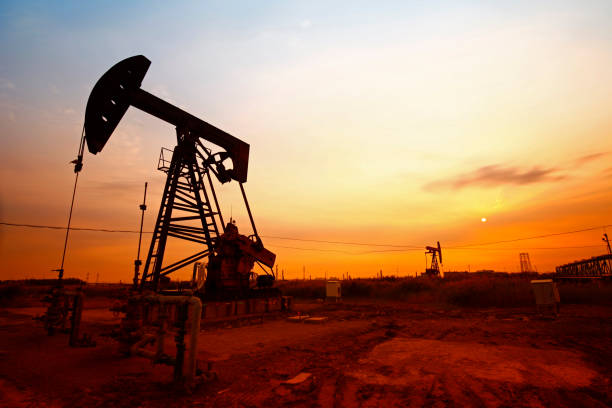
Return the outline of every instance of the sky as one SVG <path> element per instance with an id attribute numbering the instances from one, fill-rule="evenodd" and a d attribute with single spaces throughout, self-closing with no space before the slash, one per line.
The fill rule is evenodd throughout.
<path id="1" fill-rule="evenodd" d="M 2 1 L 0 15 L 0 223 L 66 226 L 74 179 L 70 161 L 76 157 L 87 98 L 97 79 L 116 62 L 133 55 L 145 55 L 152 63 L 141 87 L 250 144 L 249 173 L 245 187 L 259 233 L 286 277 L 372 276 L 380 272 L 411 277 L 425 269 L 424 247 L 441 241 L 444 271 L 489 269 L 512 272 L 519 270 L 519 252 L 526 252 L 539 272 L 551 271 L 558 265 L 606 253 L 602 233 L 612 231 L 612 25 L 612 3 L 607 1 L 543 2 L 430 1 L 332 2 L 321 1 L 249 2 L 86 2 Z M 156 167 L 161 147 L 172 148 L 176 140 L 174 127 L 131 107 L 102 152 L 95 156 L 86 152 L 77 190 L 72 223 L 74 227 L 138 230 L 144 181 L 150 183 L 144 231 L 153 229 L 165 177 Z M 72 231 L 65 263 L 66 276 L 103 281 L 131 281 L 138 234 Z M 64 231 L 0 225 L 0 279 L 51 278 L 61 262 Z M 218 188 L 224 216 L 235 218 L 241 233 L 252 233 L 236 183 Z M 169 261 L 194 249 L 174 242 L 168 248 Z M 516 239 L 580 230 L 586 231 L 525 240 Z M 174 276 L 184 279 L 192 274 L 188 267 Z M 151 236 L 144 234 L 145 250 Z"/>

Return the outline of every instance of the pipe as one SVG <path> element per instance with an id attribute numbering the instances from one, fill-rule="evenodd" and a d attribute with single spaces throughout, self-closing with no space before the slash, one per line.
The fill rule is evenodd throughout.
<path id="1" fill-rule="evenodd" d="M 139 355 L 146 358 L 153 359 L 153 361 L 156 357 L 156 353 L 150 351 L 143 348 L 145 346 L 154 342 L 156 337 L 153 335 L 145 335 L 142 339 L 132 345 L 130 349 L 130 353 L 135 355 Z"/>
<path id="2" fill-rule="evenodd" d="M 196 373 L 197 348 L 198 344 L 198 337 L 200 329 L 200 325 L 202 309 L 202 304 L 199 298 L 195 297 L 191 297 L 189 301 L 192 307 L 192 321 L 190 335 L 190 339 L 187 363 L 186 366 L 186 373 L 185 378 L 188 383 L 192 383 L 194 381 Z"/>
<path id="3" fill-rule="evenodd" d="M 141 298 L 144 302 L 156 303 L 163 307 L 172 304 L 182 305 L 185 304 L 191 308 L 191 325 L 189 347 L 186 364 L 182 374 L 183 378 L 186 383 L 193 383 L 196 372 L 196 368 L 198 337 L 200 329 L 200 324 L 202 309 L 202 304 L 200 298 L 193 296 L 170 296 L 151 294 L 149 295 L 142 295 Z M 137 343 L 132 347 L 132 351 L 137 354 L 150 358 L 160 358 L 160 352 L 159 347 L 156 353 L 149 352 L 140 348 L 148 343 L 148 341 L 142 341 Z M 161 330 L 158 333 L 158 348 L 160 340 L 163 341 L 163 334 Z"/>

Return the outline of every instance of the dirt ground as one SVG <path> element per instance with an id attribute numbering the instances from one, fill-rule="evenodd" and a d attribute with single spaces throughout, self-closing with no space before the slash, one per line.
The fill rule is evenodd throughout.
<path id="1" fill-rule="evenodd" d="M 330 319 L 324 324 L 293 323 L 279 318 L 248 326 L 202 330 L 199 342 L 199 359 L 212 362 L 219 379 L 188 390 L 171 384 L 172 370 L 139 357 L 124 358 L 118 355 L 116 341 L 105 335 L 118 325 L 120 319 L 107 309 L 112 302 L 105 299 L 87 299 L 83 317 L 83 331 L 93 335 L 97 343 L 96 348 L 69 348 L 67 335 L 46 336 L 41 324 L 31 319 L 45 310 L 39 305 L 21 308 L 0 308 L 0 407 L 172 407 L 176 406 L 245 407 L 301 406 L 310 407 L 441 407 L 445 406 L 512 407 L 612 407 L 612 308 L 564 305 L 558 319 L 539 318 L 532 309 L 501 309 L 481 310 L 370 301 L 347 301 L 337 304 L 310 302 L 296 303 L 296 310 L 315 316 L 326 316 Z M 293 385 L 283 383 L 301 373 L 311 374 L 304 382 Z"/>

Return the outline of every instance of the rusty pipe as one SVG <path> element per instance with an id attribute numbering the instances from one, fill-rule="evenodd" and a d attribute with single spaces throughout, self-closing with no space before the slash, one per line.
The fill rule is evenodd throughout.
<path id="1" fill-rule="evenodd" d="M 168 296 L 152 294 L 142 296 L 142 301 L 153 303 L 157 303 L 161 306 L 171 304 L 186 304 L 192 309 L 191 316 L 192 323 L 191 325 L 188 355 L 185 369 L 183 373 L 184 378 L 187 383 L 191 383 L 195 380 L 198 339 L 202 309 L 202 304 L 199 298 L 194 296 Z M 140 355 L 144 355 L 139 347 L 134 347 L 134 351 L 138 350 Z M 163 341 L 163 333 L 159 333 L 158 341 Z M 159 350 L 155 355 L 159 354 Z"/>

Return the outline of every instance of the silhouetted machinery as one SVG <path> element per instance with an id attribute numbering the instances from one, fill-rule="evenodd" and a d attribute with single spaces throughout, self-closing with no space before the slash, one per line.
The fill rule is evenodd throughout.
<path id="1" fill-rule="evenodd" d="M 248 144 L 140 88 L 143 79 L 150 65 L 146 57 L 140 55 L 125 59 L 112 67 L 99 79 L 92 91 L 87 104 L 84 129 L 75 171 L 80 171 L 85 141 L 90 152 L 96 154 L 102 150 L 130 105 L 176 126 L 177 144 L 168 160 L 168 150 L 162 148 L 158 168 L 167 174 L 160 207 L 142 275 L 139 277 L 139 259 L 136 263 L 134 280 L 135 287 L 161 292 L 160 282 L 169 274 L 207 257 L 208 263 L 204 290 L 197 295 L 204 299 L 235 299 L 279 295 L 278 290 L 271 288 L 275 279 L 271 271 L 276 255 L 265 248 L 257 232 L 243 186 L 247 179 L 249 152 Z M 221 183 L 238 182 L 253 229 L 253 236 L 240 235 L 233 220 L 225 224 L 214 187 L 211 174 Z M 169 238 L 191 241 L 202 245 L 199 251 L 176 262 L 164 264 L 165 249 Z M 254 279 L 253 267 L 257 262 L 265 273 Z M 215 150 L 205 142 L 209 142 L 221 149 Z"/>
<path id="2" fill-rule="evenodd" d="M 439 241 L 437 243 L 437 247 L 430 246 L 426 246 L 426 258 L 427 260 L 427 255 L 431 255 L 431 260 L 428 268 L 426 263 L 426 269 L 424 274 L 425 276 L 438 277 L 440 276 L 440 264 L 442 264 L 442 256 L 441 247 Z"/>
<path id="3" fill-rule="evenodd" d="M 607 233 L 604 233 L 602 239 L 606 244 L 607 254 L 585 259 L 562 265 L 556 267 L 555 279 L 574 280 L 580 281 L 581 280 L 612 280 L 612 251 Z"/>

